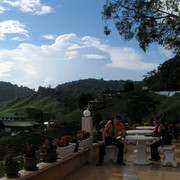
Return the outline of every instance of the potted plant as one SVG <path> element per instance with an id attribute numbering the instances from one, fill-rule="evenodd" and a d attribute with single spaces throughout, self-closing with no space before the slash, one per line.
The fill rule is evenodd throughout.
<path id="1" fill-rule="evenodd" d="M 10 148 L 7 146 L 4 151 L 4 158 L 3 162 L 6 174 L 7 177 L 10 178 L 15 178 L 20 176 L 20 174 L 18 173 L 20 166 L 20 161 L 18 161 L 15 157 L 15 153 L 14 149 Z"/>
<path id="2" fill-rule="evenodd" d="M 77 138 L 79 139 L 79 149 L 84 149 L 88 147 L 89 147 L 89 146 L 91 142 L 92 137 L 91 139 L 90 134 L 90 133 L 84 130 L 79 130 L 77 134 Z"/>
<path id="3" fill-rule="evenodd" d="M 57 145 L 57 149 L 56 150 L 58 154 L 58 158 L 64 158 L 73 154 L 76 144 L 75 143 L 71 143 L 72 141 L 72 140 L 71 136 L 64 136 L 59 139 L 55 139 L 53 140 L 56 145 Z"/>
<path id="4" fill-rule="evenodd" d="M 55 142 L 48 140 L 47 138 L 43 143 L 40 149 L 40 155 L 43 162 L 55 162 L 57 159 L 57 154 L 56 150 L 57 146 L 55 143 Z"/>
<path id="5" fill-rule="evenodd" d="M 37 165 L 37 157 L 36 153 L 37 149 L 35 145 L 33 144 L 31 144 L 27 143 L 23 150 L 23 154 L 24 168 L 25 170 L 30 171 L 36 170 L 38 169 L 36 165 Z"/>

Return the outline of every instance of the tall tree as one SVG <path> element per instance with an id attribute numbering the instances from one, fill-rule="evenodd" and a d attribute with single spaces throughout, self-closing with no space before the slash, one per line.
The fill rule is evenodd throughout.
<path id="1" fill-rule="evenodd" d="M 113 20 L 118 31 L 121 36 L 126 40 L 130 40 L 135 37 L 139 43 L 140 48 L 142 48 L 145 52 L 151 43 L 155 42 L 163 46 L 167 49 L 171 49 L 175 53 L 180 53 L 180 1 L 178 0 L 107 0 L 102 13 L 103 18 L 106 24 L 104 28 L 105 35 L 109 35 L 111 31 L 108 26 L 107 20 Z"/>

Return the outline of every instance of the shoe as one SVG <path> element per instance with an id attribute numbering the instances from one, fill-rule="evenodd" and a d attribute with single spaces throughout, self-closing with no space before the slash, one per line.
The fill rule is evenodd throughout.
<path id="1" fill-rule="evenodd" d="M 97 166 L 101 166 L 102 164 L 102 162 L 99 162 L 95 165 Z"/>
<path id="2" fill-rule="evenodd" d="M 123 165 L 122 166 L 126 165 L 126 163 L 122 161 L 116 163 L 119 165 Z"/>
<path id="3" fill-rule="evenodd" d="M 154 161 L 158 161 L 162 159 L 160 158 L 155 158 Z"/>
<path id="4" fill-rule="evenodd" d="M 150 161 L 158 161 L 162 158 L 149 158 Z"/>

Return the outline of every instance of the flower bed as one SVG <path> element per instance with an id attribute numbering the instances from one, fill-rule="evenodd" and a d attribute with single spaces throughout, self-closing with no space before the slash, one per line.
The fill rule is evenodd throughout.
<path id="1" fill-rule="evenodd" d="M 70 144 L 68 146 L 62 147 L 57 147 L 56 152 L 57 150 L 58 155 L 59 156 L 57 157 L 62 159 L 67 157 L 73 154 L 76 144 L 74 143 Z"/>
<path id="2" fill-rule="evenodd" d="M 55 139 L 52 141 L 56 144 L 57 148 L 56 151 L 58 155 L 58 158 L 64 158 L 68 156 L 72 155 L 72 154 L 74 151 L 76 145 L 75 144 L 75 143 L 70 144 L 70 143 L 72 140 L 71 136 L 64 136 L 59 139 Z"/>
<path id="3" fill-rule="evenodd" d="M 79 149 L 81 150 L 86 148 L 89 147 L 89 146 L 91 142 L 92 137 L 91 139 L 90 134 L 90 133 L 84 130 L 79 130 L 77 135 L 79 142 Z"/>
<path id="4" fill-rule="evenodd" d="M 89 147 L 92 139 L 91 137 L 80 141 L 79 144 L 79 149 L 81 150 L 86 148 Z"/>
<path id="5" fill-rule="evenodd" d="M 50 141 L 47 139 L 46 139 L 43 144 L 40 150 L 40 155 L 42 159 L 43 162 L 55 162 L 57 159 L 57 154 L 56 150 L 57 146 L 55 142 L 54 141 Z"/>

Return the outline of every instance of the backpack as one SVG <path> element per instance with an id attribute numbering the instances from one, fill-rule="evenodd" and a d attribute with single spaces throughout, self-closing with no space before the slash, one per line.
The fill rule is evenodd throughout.
<path id="1" fill-rule="evenodd" d="M 113 137 L 114 135 L 114 124 L 113 126 L 114 122 L 113 120 L 112 120 L 108 130 L 108 133 L 111 127 L 112 125 L 113 127 Z"/>
<path id="2" fill-rule="evenodd" d="M 113 123 L 114 125 L 114 120 L 111 120 L 111 123 L 109 127 L 108 132 L 110 129 L 112 125 L 114 129 Z M 103 135 L 103 134 L 105 127 L 104 127 L 102 133 L 102 137 Z M 114 133 L 114 130 L 113 131 Z"/>

